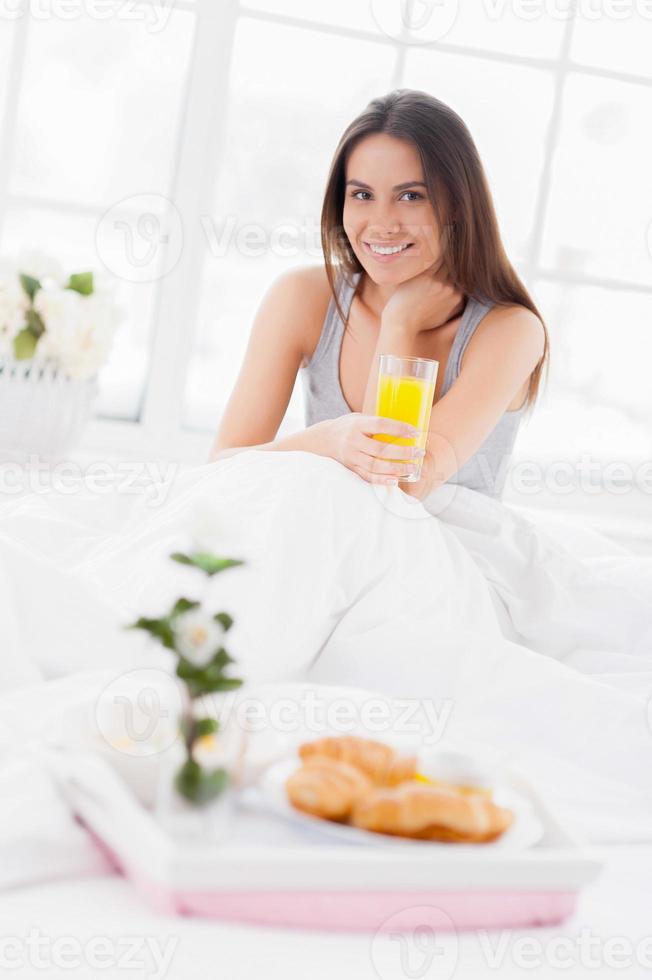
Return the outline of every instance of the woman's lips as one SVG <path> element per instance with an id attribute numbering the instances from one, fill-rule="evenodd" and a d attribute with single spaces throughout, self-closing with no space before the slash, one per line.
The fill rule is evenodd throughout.
<path id="1" fill-rule="evenodd" d="M 401 250 L 401 251 L 394 253 L 385 255 L 374 252 L 367 242 L 363 242 L 363 245 L 366 252 L 379 262 L 383 263 L 392 262 L 399 259 L 406 254 L 413 245 L 413 243 L 407 243 L 408 247 Z"/>

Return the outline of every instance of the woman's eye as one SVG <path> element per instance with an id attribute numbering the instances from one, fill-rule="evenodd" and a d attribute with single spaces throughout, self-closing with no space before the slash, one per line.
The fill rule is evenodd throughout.
<path id="1" fill-rule="evenodd" d="M 351 196 L 355 199 L 360 200 L 367 200 L 370 196 L 369 192 L 362 190 L 357 190 L 359 191 L 352 192 Z M 420 193 L 411 191 L 407 191 L 401 196 L 404 197 L 407 195 L 412 195 L 411 200 L 418 200 L 422 199 L 422 195 Z M 368 196 L 364 198 L 359 198 L 361 197 L 357 196 L 362 194 Z"/>

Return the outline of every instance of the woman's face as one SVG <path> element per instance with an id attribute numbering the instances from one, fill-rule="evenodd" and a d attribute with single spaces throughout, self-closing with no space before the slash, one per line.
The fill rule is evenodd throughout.
<path id="1" fill-rule="evenodd" d="M 349 154 L 346 166 L 343 225 L 352 248 L 369 277 L 378 284 L 398 284 L 417 275 L 438 261 L 442 254 L 441 231 L 424 183 L 424 176 L 419 153 L 412 143 L 384 134 L 373 134 L 362 139 Z M 394 254 L 380 254 L 372 246 L 403 246 Z"/>

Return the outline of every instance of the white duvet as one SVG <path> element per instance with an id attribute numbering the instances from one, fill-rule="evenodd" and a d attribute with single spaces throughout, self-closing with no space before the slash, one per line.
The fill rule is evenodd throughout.
<path id="1" fill-rule="evenodd" d="M 93 698 L 109 677 L 153 660 L 145 635 L 123 629 L 135 616 L 161 613 L 173 597 L 203 593 L 236 619 L 228 644 L 248 681 L 298 681 L 361 687 L 418 707 L 447 740 L 486 750 L 527 770 L 562 818 L 592 841 L 652 840 L 652 732 L 648 701 L 652 693 L 652 558 L 635 557 L 591 531 L 525 517 L 516 509 L 461 487 L 442 487 L 423 504 L 398 489 L 372 486 L 332 460 L 301 452 L 270 453 L 252 449 L 214 464 L 179 472 L 161 501 L 160 487 L 139 493 L 22 494 L 0 505 L 0 609 L 3 625 L 0 718 L 4 788 L 18 800 L 35 764 L 33 752 L 21 758 L 21 748 L 38 746 L 39 734 L 68 700 Z M 193 537 L 247 563 L 210 581 L 169 560 L 169 553 L 189 547 Z M 17 802 L 1 834 L 4 849 L 22 832 Z M 71 854 L 78 842 L 72 823 Z"/>

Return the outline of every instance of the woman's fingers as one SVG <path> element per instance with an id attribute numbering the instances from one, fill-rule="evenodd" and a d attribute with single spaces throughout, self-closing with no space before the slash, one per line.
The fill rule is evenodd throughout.
<path id="1" fill-rule="evenodd" d="M 423 455 L 424 451 L 417 446 L 392 443 L 363 436 L 359 444 L 360 450 L 370 456 L 382 458 L 413 460 Z"/>
<path id="2" fill-rule="evenodd" d="M 419 434 L 419 430 L 410 424 L 393 419 L 380 416 L 363 416 L 361 420 L 362 432 L 370 434 L 380 434 L 391 435 L 404 438 L 415 438 Z"/>
<path id="3" fill-rule="evenodd" d="M 362 467 L 354 465 L 351 468 L 354 472 L 367 482 L 374 484 L 389 484 L 396 485 L 398 482 L 398 477 L 394 476 L 386 476 L 372 472 Z"/>
<path id="4" fill-rule="evenodd" d="M 384 459 L 375 455 L 371 455 L 361 452 L 355 456 L 355 465 L 359 468 L 375 476 L 399 478 L 417 472 L 418 461 L 414 459 L 404 461 L 394 458 Z"/>

